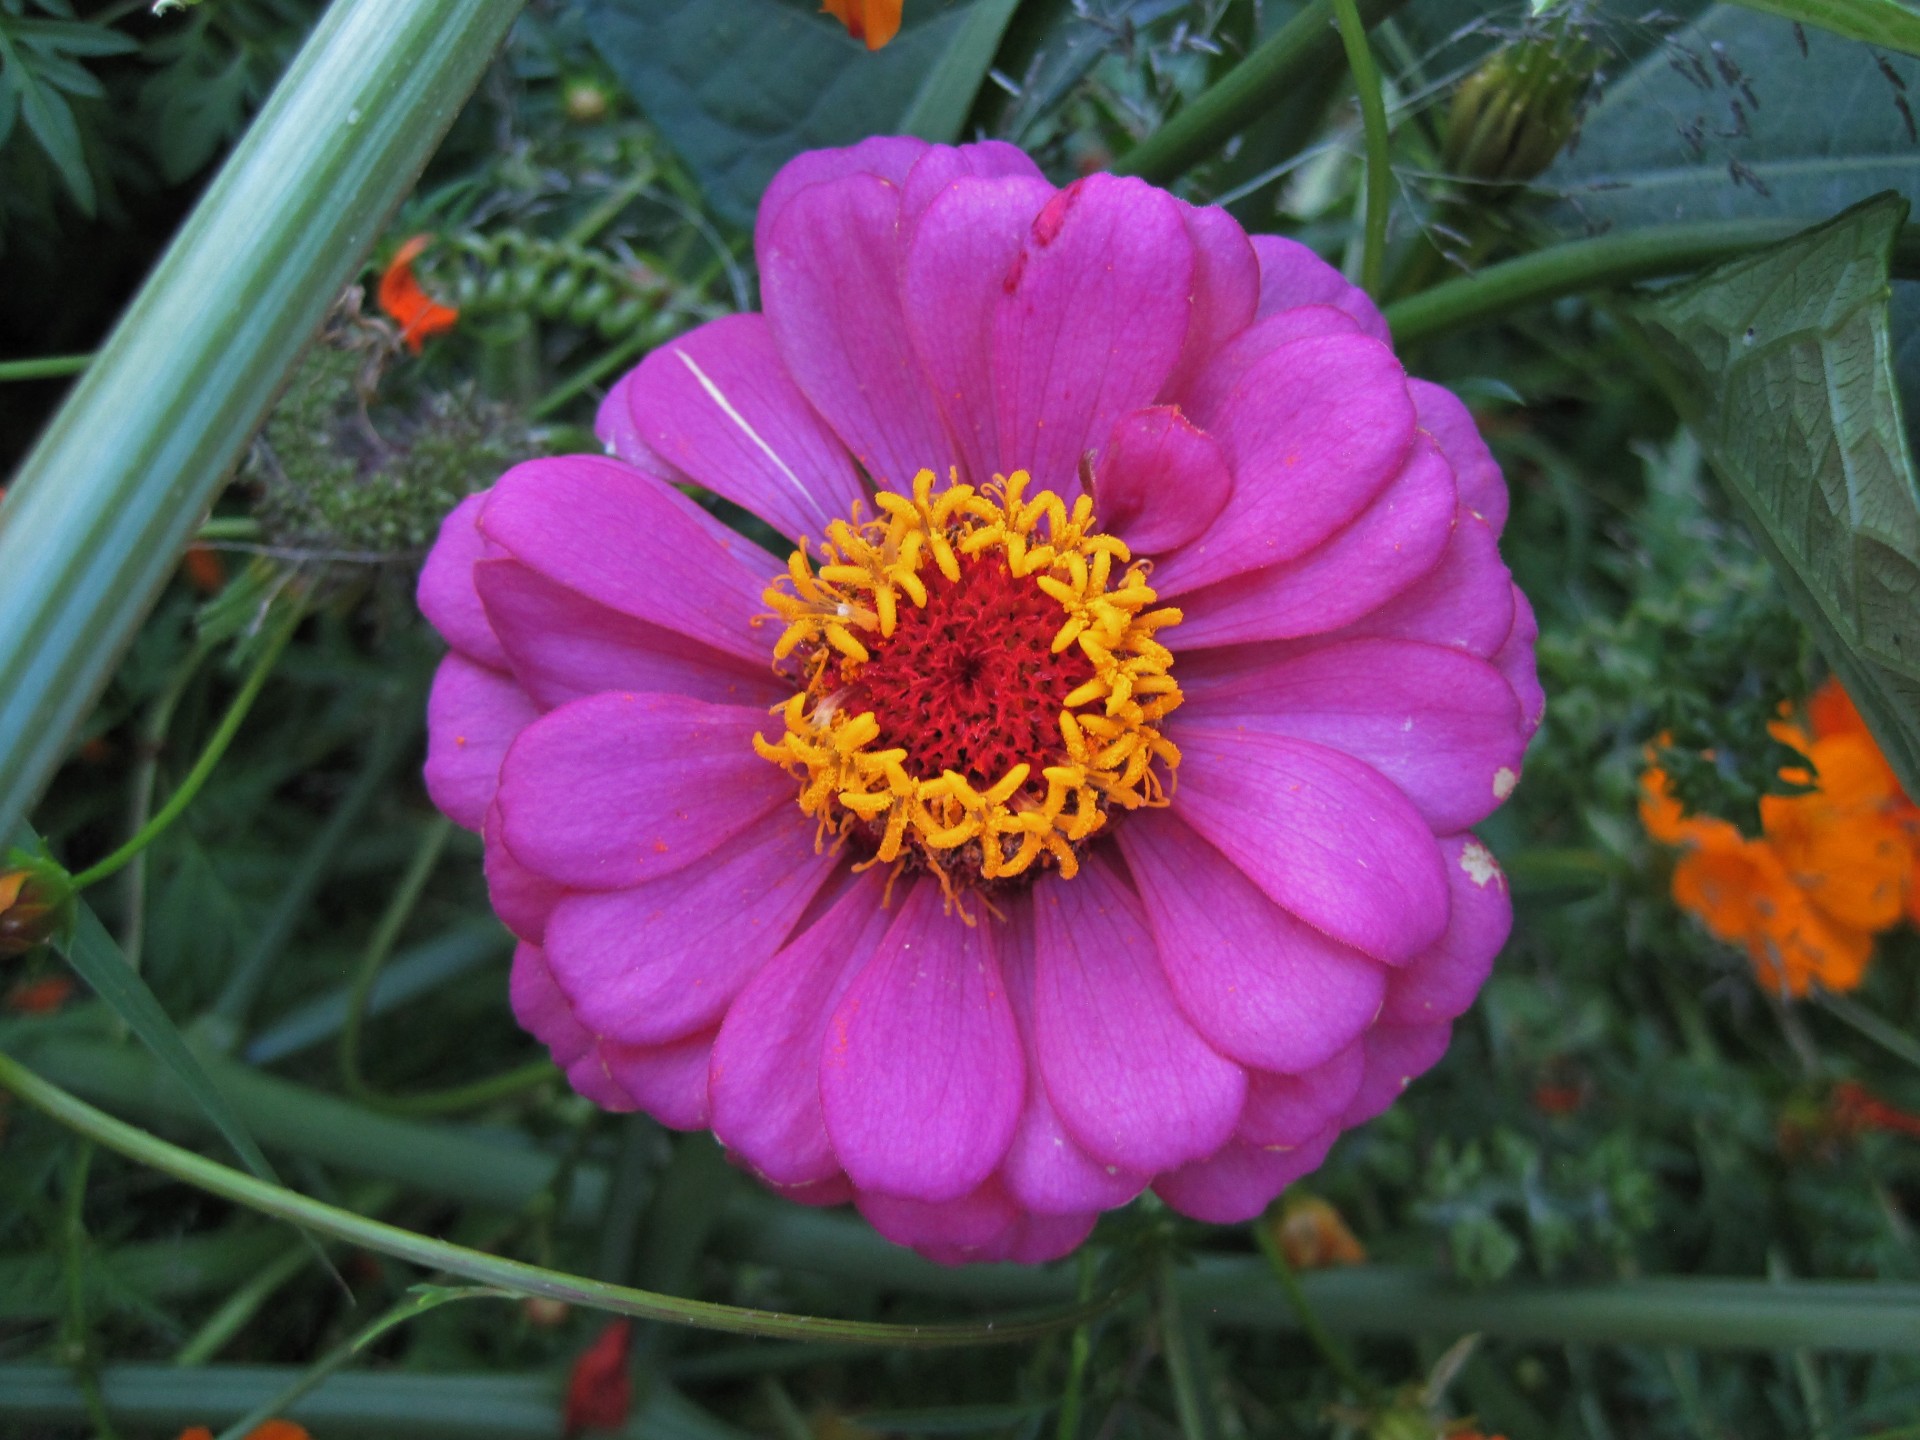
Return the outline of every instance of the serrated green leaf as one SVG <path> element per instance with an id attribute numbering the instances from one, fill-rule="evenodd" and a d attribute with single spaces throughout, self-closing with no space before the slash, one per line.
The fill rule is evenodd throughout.
<path id="1" fill-rule="evenodd" d="M 45 46 L 71 55 L 104 56 L 132 53 L 140 47 L 132 38 L 100 25 L 67 21 L 22 20 L 9 23 L 7 28 L 13 37 L 33 47 Z"/>
<path id="2" fill-rule="evenodd" d="M 954 140 L 992 55 L 977 39 L 993 26 L 991 16 L 975 31 L 975 10 L 1004 8 L 1005 0 L 914 0 L 897 37 L 881 51 L 869 52 L 808 0 L 589 0 L 585 8 L 594 43 L 616 75 L 698 179 L 715 210 L 739 224 L 750 224 L 765 184 L 782 164 L 805 149 L 849 144 L 872 134 L 900 133 L 911 115 L 925 138 Z"/>
<path id="3" fill-rule="evenodd" d="M 1909 205 L 1898 195 L 1883 195 L 1759 254 L 1722 266 L 1637 308 L 1636 317 L 1671 368 L 1673 394 L 1737 509 L 1779 573 L 1790 599 L 1856 702 L 1909 793 L 1920 795 L 1920 489 L 1905 439 L 1892 363 L 1888 310 L 1892 247 Z"/>
<path id="4" fill-rule="evenodd" d="M 1579 140 L 1537 183 L 1559 199 L 1545 217 L 1561 233 L 1586 234 L 1598 229 L 1753 217 L 1788 218 L 1812 224 L 1882 190 L 1920 191 L 1920 61 L 1883 55 L 1834 35 L 1732 6 L 1716 5 L 1614 74 L 1582 123 Z"/>
<path id="5" fill-rule="evenodd" d="M 1900 50 L 1910 54 L 1920 54 L 1920 14 L 1899 0 L 1738 0 L 1743 6 L 1818 27 L 1849 39 Z"/>
<path id="6" fill-rule="evenodd" d="M 13 74 L 19 90 L 21 111 L 27 127 L 60 174 L 77 206 L 89 217 L 95 212 L 96 196 L 93 178 L 89 171 L 75 118 L 64 97 L 30 70 L 4 35 L 0 35 L 0 59 Z"/>

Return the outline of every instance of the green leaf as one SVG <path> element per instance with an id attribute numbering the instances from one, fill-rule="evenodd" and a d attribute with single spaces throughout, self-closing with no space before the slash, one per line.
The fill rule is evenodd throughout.
<path id="1" fill-rule="evenodd" d="M 171 1072 L 254 1175 L 279 1184 L 271 1165 L 224 1094 L 218 1089 L 141 977 L 130 967 L 120 949 L 89 906 L 83 901 L 78 904 L 73 936 L 61 949 L 69 964 L 157 1058 Z"/>
<path id="2" fill-rule="evenodd" d="M 75 118 L 64 97 L 23 62 L 17 50 L 10 48 L 4 35 L 0 35 L 0 59 L 13 74 L 20 93 L 21 110 L 28 129 L 57 169 L 77 206 L 91 218 L 97 200 L 93 178 L 89 171 Z"/>
<path id="3" fill-rule="evenodd" d="M 1749 9 L 1767 12 L 1793 21 L 1813 25 L 1847 38 L 1920 55 L 1920 14 L 1898 0 L 1738 0 Z"/>
<path id="4" fill-rule="evenodd" d="M 1920 194 L 1920 62 L 1878 55 L 1862 45 L 1779 19 L 1720 4 L 1640 56 L 1606 83 L 1604 98 L 1587 113 L 1577 143 L 1538 182 L 1559 199 L 1546 218 L 1561 233 L 1740 218 L 1792 219 L 1810 225 L 1884 189 Z"/>
<path id="5" fill-rule="evenodd" d="M 1892 247 L 1909 208 L 1904 198 L 1886 194 L 1770 249 L 1715 269 L 1637 309 L 1636 316 L 1670 367 L 1675 398 L 1729 494 L 1911 795 L 1920 793 L 1920 490 L 1905 440 L 1892 363 L 1888 310 Z"/>
<path id="6" fill-rule="evenodd" d="M 97 24 L 63 21 L 21 20 L 8 23 L 9 34 L 35 48 L 43 46 L 72 55 L 105 56 L 131 53 L 139 49 L 138 43 L 129 37 Z"/>
<path id="7" fill-rule="evenodd" d="M 967 117 L 1020 0 L 979 0 L 968 9 L 942 60 L 929 71 L 921 87 L 901 119 L 899 132 L 946 144 L 960 137 Z"/>
<path id="8" fill-rule="evenodd" d="M 738 224 L 750 224 L 764 186 L 780 166 L 803 150 L 849 144 L 870 135 L 911 132 L 942 141 L 956 139 L 1012 9 L 1011 0 L 912 0 L 899 35 L 881 51 L 869 52 L 808 0 L 587 0 L 587 25 L 609 66 L 697 178 L 715 210 Z"/>

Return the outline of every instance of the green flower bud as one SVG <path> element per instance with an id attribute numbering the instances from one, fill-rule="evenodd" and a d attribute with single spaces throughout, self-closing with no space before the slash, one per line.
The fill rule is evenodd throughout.
<path id="1" fill-rule="evenodd" d="M 1580 109 L 1603 57 L 1570 9 L 1551 12 L 1536 32 L 1524 35 L 1500 47 L 1457 90 L 1448 120 L 1443 154 L 1448 171 L 1461 177 L 1499 184 L 1523 184 L 1545 170 L 1576 131 Z"/>

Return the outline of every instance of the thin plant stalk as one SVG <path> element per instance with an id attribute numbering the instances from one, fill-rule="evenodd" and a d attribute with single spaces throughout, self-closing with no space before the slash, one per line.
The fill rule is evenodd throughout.
<path id="1" fill-rule="evenodd" d="M 1389 145 L 1390 138 L 1380 75 L 1368 42 L 1367 27 L 1356 0 L 1334 0 L 1333 6 L 1362 117 L 1366 154 L 1361 285 L 1371 297 L 1379 298 L 1384 280 L 1387 236 L 1393 186 Z"/>
<path id="2" fill-rule="evenodd" d="M 283 618 L 268 640 L 196 763 L 166 802 L 128 841 L 102 860 L 73 877 L 74 888 L 80 891 L 114 874 L 138 856 L 184 812 L 206 782 L 231 743 L 287 644 L 300 618 L 297 611 Z"/>
<path id="3" fill-rule="evenodd" d="M 728 1333 L 786 1339 L 837 1339 L 870 1345 L 926 1349 L 1021 1343 L 1073 1325 L 1118 1303 L 1132 1288 L 1120 1286 L 1089 1302 L 974 1323 L 892 1324 L 796 1315 L 674 1297 L 593 1280 L 489 1254 L 364 1217 L 203 1158 L 105 1114 L 45 1080 L 9 1056 L 0 1053 L 0 1086 L 56 1121 L 105 1148 L 238 1205 L 293 1222 L 322 1235 L 522 1297 L 548 1298 L 637 1318 Z"/>
<path id="4" fill-rule="evenodd" d="M 360 1060 L 360 1040 L 371 994 L 378 975 L 409 919 L 452 831 L 451 822 L 437 815 L 424 830 L 414 855 L 365 948 L 354 981 L 339 1045 L 340 1071 L 345 1088 L 359 1099 L 375 1094 L 363 1077 Z"/>
<path id="5" fill-rule="evenodd" d="M 68 377 L 83 372 L 95 357 L 90 354 L 46 357 L 0 362 L 0 383 Z"/>

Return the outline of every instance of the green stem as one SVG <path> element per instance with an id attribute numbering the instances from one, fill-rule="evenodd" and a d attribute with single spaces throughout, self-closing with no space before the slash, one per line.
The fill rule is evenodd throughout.
<path id="1" fill-rule="evenodd" d="M 74 889 L 82 890 L 114 874 L 140 854 L 175 821 L 197 795 L 234 738 L 297 625 L 300 615 L 297 609 L 280 622 L 278 629 L 271 635 L 227 711 L 193 767 L 162 808 L 119 849 L 73 878 Z"/>
<path id="2" fill-rule="evenodd" d="M 0 383 L 65 377 L 80 373 L 94 360 L 93 354 L 47 357 L 0 362 Z"/>
<path id="3" fill-rule="evenodd" d="M 1920 1069 L 1920 1043 L 1907 1033 L 1848 997 L 1832 993 L 1819 993 L 1816 997 L 1817 1003 L 1830 1014 L 1895 1056 Z"/>
<path id="4" fill-rule="evenodd" d="M 127 821 L 128 830 L 137 834 L 151 821 L 153 797 L 160 756 L 172 718 L 191 681 L 213 648 L 203 635 L 197 638 L 164 690 L 151 704 L 139 727 L 135 765 L 131 782 Z M 146 852 L 142 849 L 125 871 L 121 944 L 129 968 L 140 971 L 144 949 L 146 902 Z"/>
<path id="5" fill-rule="evenodd" d="M 1077 1440 L 1084 1400 L 1085 1375 L 1092 1348 L 1091 1332 L 1088 1323 L 1075 1327 L 1071 1336 L 1066 1381 L 1057 1413 L 1055 1440 Z M 1084 1302 L 1092 1293 L 1093 1266 L 1090 1253 L 1084 1248 L 1077 1257 L 1078 1279 L 1078 1298 Z"/>
<path id="6" fill-rule="evenodd" d="M 1347 1352 L 1326 1328 L 1302 1288 L 1298 1277 L 1273 1234 L 1273 1228 L 1264 1217 L 1251 1227 L 1257 1243 L 1277 1278 L 1302 1331 L 1346 1389 L 1362 1403 L 1376 1395 L 1376 1388 L 1360 1370 Z"/>
<path id="7" fill-rule="evenodd" d="M 1192 1336 L 1185 1322 L 1172 1259 L 1162 1255 L 1157 1268 L 1155 1297 L 1162 1352 L 1174 1394 L 1175 1408 L 1183 1440 L 1215 1440 L 1217 1429 L 1204 1390 Z"/>
<path id="8" fill-rule="evenodd" d="M 173 1364 L 187 1368 L 204 1366 L 216 1357 L 254 1317 L 267 1300 L 302 1271 L 311 1258 L 309 1249 L 302 1244 L 291 1247 L 254 1273 L 227 1298 L 176 1353 Z"/>
<path id="9" fill-rule="evenodd" d="M 393 1114 L 422 1117 L 456 1113 L 483 1108 L 549 1085 L 561 1074 L 551 1060 L 542 1059 L 479 1080 L 442 1089 L 405 1095 L 370 1094 L 367 1102 Z"/>
<path id="10" fill-rule="evenodd" d="M 345 1089 L 357 1098 L 367 1099 L 376 1093 L 362 1075 L 360 1060 L 361 1034 L 372 989 L 382 967 L 411 916 L 452 831 L 452 824 L 443 816 L 436 816 L 426 827 L 409 866 L 395 890 L 362 955 L 349 998 L 346 1019 L 339 1042 L 339 1067 Z"/>
<path id="11" fill-rule="evenodd" d="M 461 108 L 524 0 L 335 0 L 324 12 L 293 64 L 16 475 L 0 532 L 0 694 L 0 835 L 11 834 L 60 762 L 78 720 L 91 708 L 182 550 L 320 322 Z"/>
<path id="12" fill-rule="evenodd" d="M 0 1086 L 61 1124 L 131 1160 L 227 1200 L 332 1237 L 431 1270 L 442 1271 L 519 1296 L 543 1297 L 649 1320 L 737 1334 L 782 1338 L 830 1339 L 914 1349 L 1018 1343 L 1070 1326 L 1115 1304 L 1126 1292 L 1119 1289 L 1091 1302 L 1023 1316 L 965 1324 L 886 1324 L 794 1315 L 673 1297 L 596 1281 L 484 1253 L 361 1216 L 213 1162 L 104 1114 L 0 1053 Z"/>
<path id="13" fill-rule="evenodd" d="M 1169 182 L 1212 154 L 1290 91 L 1302 77 L 1338 63 L 1339 41 L 1334 32 L 1335 0 L 1314 0 L 1306 7 L 1152 135 L 1121 157 L 1113 167 L 1116 173 L 1135 175 L 1159 184 Z M 1375 25 L 1399 9 L 1406 0 L 1358 0 L 1358 12 L 1366 25 Z"/>
<path id="14" fill-rule="evenodd" d="M 1369 45 L 1366 26 L 1355 0 L 1334 0 L 1334 9 L 1347 62 L 1353 77 L 1363 124 L 1366 149 L 1365 217 L 1361 275 L 1361 286 L 1376 299 L 1380 296 L 1385 272 L 1387 231 L 1392 199 L 1392 179 L 1388 125 L 1379 72 Z"/>
<path id="15" fill-rule="evenodd" d="M 532 420 L 538 421 L 546 419 L 560 410 L 577 396 L 611 373 L 634 360 L 660 343 L 662 337 L 655 326 L 651 326 L 583 366 L 555 386 L 535 404 L 529 413 Z"/>
<path id="16" fill-rule="evenodd" d="M 1803 228 L 1798 222 L 1759 219 L 1655 226 L 1552 246 L 1444 283 L 1389 305 L 1385 313 L 1397 344 L 1404 346 L 1561 296 L 1686 272 L 1779 242 Z"/>
<path id="17" fill-rule="evenodd" d="M 458 1288 L 420 1286 L 301 1374 L 298 1378 L 223 1430 L 216 1440 L 244 1440 L 256 1428 L 291 1409 L 296 1402 L 341 1369 L 386 1332 L 444 1305 L 469 1300 L 515 1298 L 511 1294 L 488 1287 Z"/>

